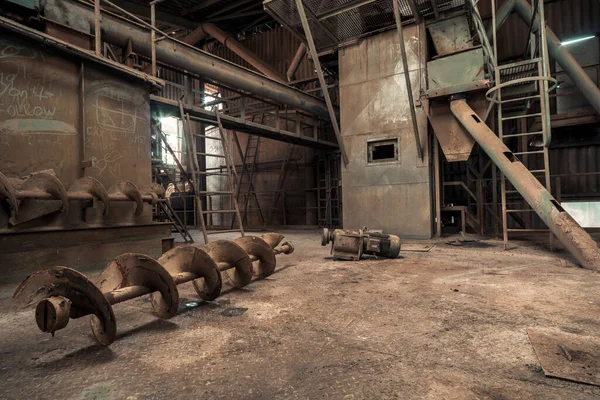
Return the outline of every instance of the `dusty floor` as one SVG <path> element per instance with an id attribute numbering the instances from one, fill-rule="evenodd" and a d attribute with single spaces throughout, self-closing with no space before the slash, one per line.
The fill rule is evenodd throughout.
<path id="1" fill-rule="evenodd" d="M 16 283 L 0 284 L 0 399 L 273 399 L 296 398 L 366 399 L 394 398 L 455 399 L 577 399 L 600 398 L 600 388 L 544 377 L 526 333 L 527 328 L 534 327 L 600 336 L 600 275 L 573 266 L 563 253 L 557 255 L 521 242 L 511 251 L 502 251 L 501 242 L 488 240 L 476 247 L 456 247 L 446 244 L 448 237 L 426 253 L 402 251 L 400 259 L 334 263 L 317 232 L 284 232 L 297 248 L 295 254 L 279 257 L 278 272 L 265 280 L 253 282 L 243 290 L 229 290 L 212 303 L 195 304 L 196 296 L 191 284 L 180 285 L 180 315 L 166 321 L 155 318 L 146 299 L 141 298 L 115 306 L 119 338 L 109 348 L 95 345 L 87 317 L 72 321 L 53 338 L 38 331 L 31 310 L 15 312 L 10 298 Z"/>

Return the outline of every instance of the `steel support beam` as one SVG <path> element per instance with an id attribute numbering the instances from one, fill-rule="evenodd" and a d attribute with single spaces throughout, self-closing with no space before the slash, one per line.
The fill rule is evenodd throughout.
<path id="1" fill-rule="evenodd" d="M 596 243 L 591 237 L 560 205 L 538 180 L 483 121 L 463 99 L 453 99 L 451 103 L 451 111 L 457 119 L 473 137 L 511 183 L 549 228 L 584 268 L 600 271 L 600 251 Z"/>
<path id="2" fill-rule="evenodd" d="M 413 133 L 418 156 L 423 161 L 424 157 L 422 145 L 421 145 L 414 100 L 411 83 L 405 46 L 401 17 L 397 0 L 393 0 L 394 15 L 399 39 L 401 57 L 402 61 L 406 87 L 407 87 L 407 95 L 413 128 Z M 416 29 L 421 29 L 418 25 Z"/>
<path id="3" fill-rule="evenodd" d="M 224 128 L 276 140 L 308 147 L 331 151 L 337 149 L 336 143 L 322 140 L 307 136 L 298 135 L 294 132 L 290 132 L 282 129 L 264 125 L 225 114 L 221 114 L 220 118 Z M 173 116 L 177 117 L 179 112 L 177 101 L 153 95 L 150 95 L 151 105 L 163 116 Z M 188 114 L 194 119 L 204 123 L 208 125 L 217 126 L 216 118 L 214 113 L 202 107 L 189 106 L 184 104 L 184 112 Z"/>
<path id="4" fill-rule="evenodd" d="M 156 54 L 159 61 L 235 88 L 249 92 L 301 110 L 329 121 L 330 117 L 328 108 L 319 98 L 309 95 L 291 87 L 263 76 L 240 66 L 193 47 L 183 42 L 170 37 L 166 37 L 156 43 Z M 125 19 L 105 11 L 102 16 L 102 33 L 104 41 L 122 47 L 126 47 L 129 40 L 133 43 L 133 51 L 149 57 L 151 53 L 150 31 L 148 27 Z M 94 17 L 93 6 L 77 0 L 59 0 L 60 11 L 58 23 L 66 24 L 72 19 L 81 19 L 89 23 L 90 27 L 94 28 Z M 339 109 L 334 107 L 335 115 L 339 114 Z"/>
<path id="5" fill-rule="evenodd" d="M 295 0 L 299 15 L 306 37 L 311 56 L 312 57 L 326 103 L 330 117 L 338 143 L 344 165 L 347 166 L 349 161 L 343 142 L 336 114 L 328 91 L 326 82 L 325 80 L 312 34 L 304 8 L 302 0 Z"/>
<path id="6" fill-rule="evenodd" d="M 600 114 L 600 90 L 570 53 L 566 47 L 562 46 L 561 42 L 548 26 L 546 26 L 547 42 L 549 53 L 554 60 L 560 65 L 575 85 L 596 111 Z M 514 10 L 527 25 L 533 20 L 533 11 L 530 4 L 524 0 L 507 0 L 500 9 L 496 12 L 496 29 L 498 31 Z M 492 35 L 491 26 L 487 33 L 489 38 Z M 536 19 L 534 26 L 538 23 Z"/>

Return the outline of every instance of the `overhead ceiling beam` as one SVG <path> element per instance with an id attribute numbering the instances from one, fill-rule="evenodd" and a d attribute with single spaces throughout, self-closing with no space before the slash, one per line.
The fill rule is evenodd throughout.
<path id="1" fill-rule="evenodd" d="M 416 22 L 419 23 L 422 21 L 422 17 L 418 8 L 415 0 L 409 0 L 409 3 L 413 16 L 414 17 Z"/>
<path id="2" fill-rule="evenodd" d="M 210 22 L 214 22 L 228 20 L 236 18 L 240 18 L 250 16 L 256 15 L 263 14 L 265 13 L 263 9 L 259 7 L 259 9 L 248 11 L 236 13 L 228 15 L 224 15 L 219 17 L 209 19 L 205 19 Z"/>
<path id="3" fill-rule="evenodd" d="M 317 16 L 308 6 L 304 5 L 304 9 L 309 16 L 313 21 L 319 28 L 321 30 L 326 33 L 326 34 L 333 42 L 337 44 L 339 40 L 335 35 L 324 22 L 320 22 L 322 21 Z"/>
<path id="4" fill-rule="evenodd" d="M 188 19 L 162 11 L 158 9 L 156 11 L 156 21 L 161 24 L 167 24 L 167 25 L 180 27 L 188 29 L 194 29 L 197 25 L 197 23 Z M 127 11 L 138 16 L 143 19 L 150 20 L 150 7 L 128 0 L 112 0 L 113 3 Z"/>
<path id="5" fill-rule="evenodd" d="M 206 1 L 202 1 L 198 4 L 190 9 L 186 10 L 187 11 L 182 12 L 182 16 L 189 15 L 207 8 L 212 6 L 222 0 L 204 0 Z"/>
<path id="6" fill-rule="evenodd" d="M 220 15 L 252 2 L 256 1 L 254 0 L 238 0 L 240 1 L 233 2 L 229 5 L 218 10 L 206 16 L 206 19 L 212 18 Z"/>
<path id="7" fill-rule="evenodd" d="M 439 12 L 438 7 L 436 1 L 438 0 L 430 0 L 435 17 L 436 20 L 438 20 L 440 16 L 439 17 Z"/>
<path id="8" fill-rule="evenodd" d="M 353 0 L 346 4 L 337 8 L 328 11 L 324 13 L 319 15 L 319 20 L 322 20 L 330 18 L 334 16 L 351 10 L 371 3 L 373 3 L 377 0 Z"/>

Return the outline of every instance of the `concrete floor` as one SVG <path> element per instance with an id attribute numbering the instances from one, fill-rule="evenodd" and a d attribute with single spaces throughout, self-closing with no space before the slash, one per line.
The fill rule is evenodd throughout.
<path id="1" fill-rule="evenodd" d="M 319 232 L 283 232 L 297 246 L 294 255 L 278 257 L 278 271 L 267 279 L 254 282 L 242 290 L 229 290 L 214 302 L 197 304 L 192 284 L 180 285 L 180 314 L 168 321 L 155 318 L 146 299 L 141 298 L 114 306 L 118 327 L 118 339 L 108 348 L 94 344 L 87 317 L 72 321 L 53 338 L 38 331 L 31 310 L 16 311 L 10 298 L 17 284 L 13 282 L 0 284 L 0 399 L 281 399 L 290 398 L 377 399 L 391 398 L 450 399 L 581 399 L 600 398 L 600 388 L 544 377 L 525 330 L 531 327 L 600 336 L 600 275 L 573 266 L 564 253 L 556 254 L 523 242 L 511 242 L 517 248 L 504 252 L 500 241 L 487 240 L 472 247 L 453 247 L 441 240 L 429 253 L 403 251 L 396 260 L 366 260 L 359 262 L 333 262 L 327 249 L 320 246 Z"/>

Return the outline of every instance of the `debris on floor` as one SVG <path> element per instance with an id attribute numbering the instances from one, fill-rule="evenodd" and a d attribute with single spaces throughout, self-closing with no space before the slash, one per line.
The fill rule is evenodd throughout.
<path id="1" fill-rule="evenodd" d="M 403 251 L 414 252 L 429 252 L 434 246 L 435 248 L 436 243 L 406 243 L 402 245 L 402 249 Z"/>
<path id="2" fill-rule="evenodd" d="M 600 386 L 600 338 L 560 332 L 535 329 L 528 329 L 528 335 L 545 375 L 593 385 Z"/>

